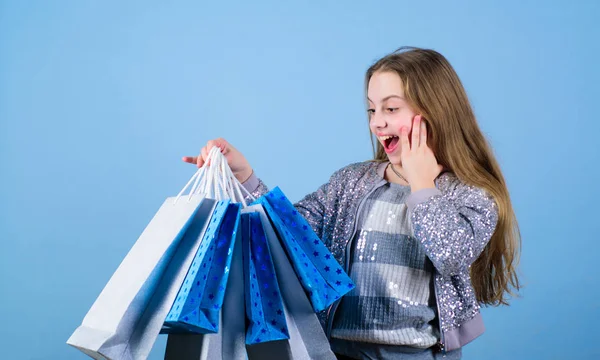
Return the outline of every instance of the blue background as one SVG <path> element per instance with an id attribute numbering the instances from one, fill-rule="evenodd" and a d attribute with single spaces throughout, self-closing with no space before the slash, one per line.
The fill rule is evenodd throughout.
<path id="1" fill-rule="evenodd" d="M 195 170 L 180 160 L 181 156 L 195 154 L 208 139 L 223 136 L 243 152 L 266 183 L 279 186 L 295 201 L 327 180 L 332 172 L 349 163 L 369 159 L 371 152 L 363 98 L 363 75 L 375 59 L 405 44 L 433 48 L 446 55 L 464 82 L 482 128 L 492 143 L 507 179 L 523 235 L 521 278 L 526 286 L 510 307 L 483 309 L 488 332 L 464 349 L 465 359 L 588 359 L 600 356 L 596 341 L 600 316 L 598 265 L 598 122 L 600 31 L 600 2 L 532 1 L 461 2 L 377 1 L 348 3 L 331 1 L 209 2 L 111 1 L 0 1 L 0 306 L 2 359 L 83 359 L 84 355 L 64 344 L 165 197 L 176 194 Z M 166 340 L 161 336 L 150 358 L 160 360 Z"/>

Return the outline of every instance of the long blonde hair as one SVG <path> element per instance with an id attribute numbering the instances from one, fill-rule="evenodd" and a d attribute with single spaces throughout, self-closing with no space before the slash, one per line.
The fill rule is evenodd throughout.
<path id="1" fill-rule="evenodd" d="M 483 252 L 471 266 L 471 276 L 477 299 L 481 303 L 489 305 L 508 304 L 507 295 L 513 295 L 521 287 L 516 271 L 519 258 L 521 243 L 520 233 L 504 177 L 491 149 L 480 129 L 461 81 L 449 62 L 439 53 L 433 50 L 410 47 L 403 47 L 379 60 L 369 68 L 366 74 L 366 89 L 372 76 L 377 72 L 392 72 L 398 74 L 401 78 L 406 99 L 416 112 L 422 114 L 428 126 L 428 143 L 434 153 L 439 164 L 456 175 L 462 182 L 484 189 L 492 196 L 498 206 L 498 220 L 495 231 Z M 386 161 L 387 157 L 382 145 L 371 137 L 376 161 Z"/>

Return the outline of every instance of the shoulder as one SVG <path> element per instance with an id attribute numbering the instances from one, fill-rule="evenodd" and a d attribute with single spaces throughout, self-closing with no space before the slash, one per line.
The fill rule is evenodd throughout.
<path id="1" fill-rule="evenodd" d="M 335 182 L 343 181 L 344 182 L 351 180 L 357 180 L 362 178 L 365 176 L 377 176 L 377 169 L 380 163 L 373 161 L 364 161 L 362 162 L 358 162 L 347 165 L 335 171 L 331 177 L 330 181 Z"/>
<path id="2" fill-rule="evenodd" d="M 436 180 L 436 185 L 443 195 L 450 199 L 463 204 L 468 205 L 487 208 L 496 208 L 496 203 L 492 195 L 483 188 L 468 184 L 464 181 L 460 179 L 453 172 L 443 172 Z"/>

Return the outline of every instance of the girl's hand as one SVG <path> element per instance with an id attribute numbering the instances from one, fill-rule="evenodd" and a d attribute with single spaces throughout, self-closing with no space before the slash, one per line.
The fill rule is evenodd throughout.
<path id="1" fill-rule="evenodd" d="M 413 120 L 412 133 L 411 141 L 409 143 L 409 130 L 406 126 L 401 129 L 401 157 L 402 167 L 404 170 L 406 179 L 410 183 L 412 193 L 425 188 L 435 188 L 434 181 L 441 172 L 443 167 L 438 164 L 433 152 L 427 145 L 427 132 L 426 125 L 421 115 L 417 115 Z"/>
<path id="2" fill-rule="evenodd" d="M 210 140 L 201 150 L 200 154 L 198 156 L 194 157 L 189 156 L 183 157 L 183 161 L 194 164 L 199 168 L 204 165 L 210 150 L 215 146 L 219 147 L 227 160 L 228 164 L 236 178 L 242 183 L 246 181 L 251 176 L 253 171 L 250 165 L 243 155 L 224 139 L 220 138 L 218 139 Z"/>

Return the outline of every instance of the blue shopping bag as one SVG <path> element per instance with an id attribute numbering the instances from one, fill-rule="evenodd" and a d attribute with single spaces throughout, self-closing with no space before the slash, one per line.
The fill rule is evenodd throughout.
<path id="1" fill-rule="evenodd" d="M 335 360 L 335 356 L 331 350 L 328 340 L 322 328 L 309 298 L 306 293 L 285 249 L 282 240 L 277 234 L 262 204 L 256 204 L 242 210 L 237 242 L 234 248 L 229 279 L 219 322 L 219 329 L 218 333 L 192 335 L 170 334 L 164 359 L 176 360 L 249 359 L 272 360 L 312 359 Z M 248 319 L 252 314 L 245 316 L 248 309 L 245 305 L 248 294 L 244 290 L 245 277 L 247 273 L 243 258 L 244 247 L 242 241 L 249 226 L 248 218 L 244 215 L 248 213 L 259 214 L 274 268 L 275 279 L 282 299 L 282 312 L 289 338 L 275 341 L 264 341 L 248 344 L 248 339 L 254 334 Z M 269 308 L 268 301 L 263 298 L 262 304 L 267 304 L 264 308 Z M 259 271 L 263 267 L 259 264 L 255 271 Z M 253 285 L 257 286 L 258 281 Z"/>
<path id="2" fill-rule="evenodd" d="M 190 332 L 204 334 L 218 332 L 219 315 L 222 305 L 228 278 L 236 235 L 240 220 L 241 205 L 225 200 L 217 203 L 204 237 L 174 302 L 166 318 L 163 333 Z"/>
<path id="3" fill-rule="evenodd" d="M 313 307 L 316 312 L 324 310 L 335 301 L 353 289 L 355 285 L 350 278 L 316 234 L 303 216 L 295 209 L 293 205 L 277 186 L 254 202 L 262 205 L 271 221 L 301 283 L 308 295 Z"/>
<path id="4" fill-rule="evenodd" d="M 270 249 L 259 213 L 255 212 L 242 213 L 242 237 L 244 272 L 244 287 L 246 307 L 246 316 L 249 321 L 246 333 L 246 344 L 250 345 L 270 341 L 289 339 L 287 324 L 285 318 L 283 302 L 276 275 Z"/>

